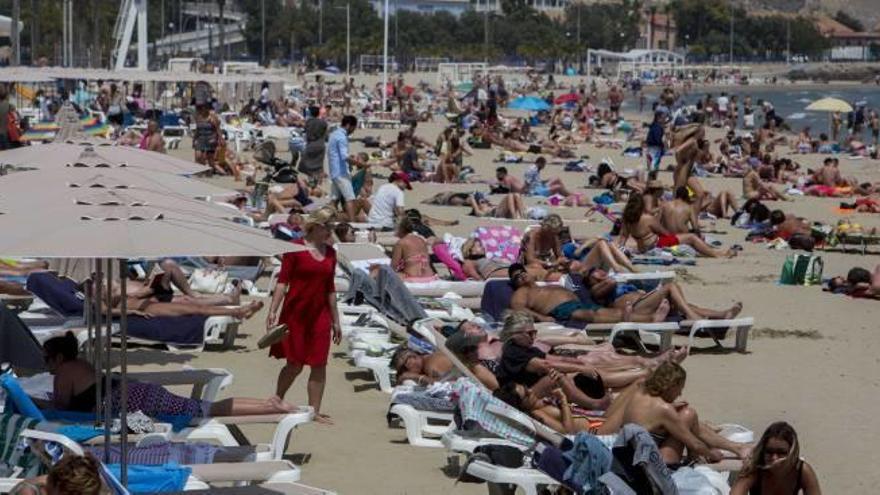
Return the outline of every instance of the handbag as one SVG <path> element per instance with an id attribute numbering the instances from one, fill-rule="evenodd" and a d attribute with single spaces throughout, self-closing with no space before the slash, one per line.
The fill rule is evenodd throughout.
<path id="1" fill-rule="evenodd" d="M 779 283 L 785 285 L 802 285 L 806 286 L 815 285 L 820 285 L 822 282 L 822 275 L 824 267 L 824 262 L 820 256 L 796 254 L 793 254 L 786 257 L 781 272 Z"/>
<path id="2" fill-rule="evenodd" d="M 228 273 L 225 271 L 210 269 L 199 268 L 194 270 L 190 276 L 189 281 L 190 285 L 194 291 L 203 293 L 216 294 L 221 293 L 225 290 L 229 277 Z"/>

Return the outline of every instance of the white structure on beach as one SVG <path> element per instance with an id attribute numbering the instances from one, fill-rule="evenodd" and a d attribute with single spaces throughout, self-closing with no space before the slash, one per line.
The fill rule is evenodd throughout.
<path id="1" fill-rule="evenodd" d="M 500 0 L 389 0 L 389 9 L 392 14 L 398 10 L 403 10 L 427 14 L 444 11 L 458 16 L 469 10 L 474 10 L 481 13 L 485 12 L 498 13 L 502 12 L 502 5 Z M 527 0 L 528 5 L 536 10 L 550 14 L 561 14 L 569 4 L 571 0 Z M 380 15 L 384 6 L 384 0 L 370 0 L 373 7 Z"/>
<path id="2" fill-rule="evenodd" d="M 659 50 L 637 49 L 626 52 L 617 52 L 600 49 L 587 49 L 587 73 L 592 75 L 594 66 L 601 68 L 606 76 L 612 75 L 606 69 L 610 66 L 612 70 L 616 70 L 617 78 L 628 72 L 637 77 L 646 72 L 651 72 L 655 74 L 666 73 L 673 71 L 684 64 L 685 60 L 684 55 L 666 50 Z"/>

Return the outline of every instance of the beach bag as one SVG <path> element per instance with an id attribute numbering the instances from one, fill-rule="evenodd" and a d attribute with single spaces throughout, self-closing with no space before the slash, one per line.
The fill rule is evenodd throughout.
<path id="1" fill-rule="evenodd" d="M 821 284 L 824 265 L 822 258 L 818 256 L 795 254 L 788 255 L 783 265 L 780 277 L 780 284 L 787 285 L 803 285 L 808 286 Z"/>
<path id="2" fill-rule="evenodd" d="M 190 286 L 194 291 L 203 293 L 214 294 L 222 293 L 225 289 L 229 278 L 228 272 L 224 271 L 198 268 L 193 271 L 189 279 Z"/>

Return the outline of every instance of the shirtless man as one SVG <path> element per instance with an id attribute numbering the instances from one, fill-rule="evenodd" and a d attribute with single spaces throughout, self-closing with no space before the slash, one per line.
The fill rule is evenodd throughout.
<path id="1" fill-rule="evenodd" d="M 566 321 L 575 320 L 587 323 L 615 323 L 623 321 L 642 322 L 659 322 L 665 320 L 669 310 L 669 302 L 661 302 L 654 313 L 638 312 L 630 305 L 623 309 L 603 308 L 596 304 L 589 304 L 581 302 L 575 293 L 560 286 L 538 286 L 533 278 L 521 264 L 510 265 L 508 272 L 511 282 L 515 289 L 510 304 L 512 310 L 525 312 L 537 321 L 546 322 Z"/>
<path id="2" fill-rule="evenodd" d="M 697 178 L 693 174 L 693 170 L 696 164 L 701 163 L 709 163 L 711 160 L 711 154 L 709 151 L 709 142 L 705 139 L 695 137 L 687 140 L 676 149 L 675 154 L 676 164 L 673 174 L 674 183 L 673 186 L 674 189 L 685 186 L 690 188 L 694 194 L 694 199 L 697 204 L 702 204 L 705 194 L 705 190 Z"/>
<path id="3" fill-rule="evenodd" d="M 736 317 L 742 309 L 742 303 L 737 302 L 727 310 L 715 310 L 699 307 L 687 301 L 681 288 L 676 282 L 663 283 L 653 291 L 648 292 L 640 290 L 629 284 L 619 284 L 605 271 L 601 269 L 592 269 L 585 278 L 585 283 L 589 290 L 593 300 L 606 306 L 623 309 L 630 305 L 636 310 L 640 309 L 644 312 L 655 311 L 663 301 L 668 301 L 673 309 L 677 310 L 688 320 L 713 319 L 731 319 Z"/>
<path id="4" fill-rule="evenodd" d="M 240 304 L 241 286 L 236 284 L 231 294 L 201 295 L 193 291 L 186 276 L 177 263 L 170 259 L 165 259 L 156 266 L 140 287 L 130 285 L 126 295 L 131 299 L 148 300 L 154 302 L 169 302 L 186 304 L 215 306 L 222 305 L 236 306 Z M 175 294 L 174 288 L 181 292 Z"/>
<path id="5" fill-rule="evenodd" d="M 700 229 L 697 212 L 693 205 L 690 202 L 690 197 L 687 188 L 683 187 L 678 187 L 675 191 L 674 199 L 661 204 L 659 210 L 659 222 L 666 230 L 674 234 L 694 232 L 693 233 L 699 234 Z"/>
<path id="6" fill-rule="evenodd" d="M 613 119 L 620 119 L 620 109 L 622 102 L 624 98 L 624 93 L 619 89 L 617 85 L 612 85 L 608 92 L 608 96 L 609 108 Z"/>
<path id="7" fill-rule="evenodd" d="M 849 181 L 843 178 L 840 172 L 839 166 L 839 162 L 838 158 L 828 157 L 823 160 L 823 166 L 813 174 L 813 178 L 816 184 L 822 185 L 833 188 L 838 187 L 847 187 L 852 185 Z"/>
<path id="8" fill-rule="evenodd" d="M 510 192 L 524 194 L 528 193 L 526 186 L 524 181 L 510 174 L 509 173 L 506 167 L 498 167 L 496 170 L 496 178 L 499 185 L 507 188 Z"/>
<path id="9" fill-rule="evenodd" d="M 300 211 L 306 206 L 312 203 L 310 196 L 310 188 L 302 175 L 299 175 L 296 183 L 282 185 L 278 184 L 270 186 L 267 195 L 265 218 L 274 213 L 284 213 L 289 210 Z"/>
<path id="10" fill-rule="evenodd" d="M 126 314 L 140 316 L 145 318 L 158 317 L 203 316 L 230 316 L 241 319 L 249 319 L 264 306 L 263 301 L 253 301 L 246 305 L 228 306 L 217 306 L 184 302 L 169 302 L 157 301 L 152 298 L 133 297 L 129 294 L 126 298 Z M 111 302 L 114 315 L 121 315 L 122 301 L 121 292 L 118 284 L 114 283 L 111 289 Z M 102 300 L 102 305 L 107 304 Z"/>
<path id="11" fill-rule="evenodd" d="M 724 458 L 724 451 L 728 451 L 741 458 L 747 457 L 751 451 L 749 445 L 732 442 L 722 437 L 713 429 L 700 421 L 696 411 L 685 401 L 679 399 L 686 382 L 686 372 L 679 364 L 671 361 L 660 365 L 648 379 L 630 386 L 613 401 L 605 416 L 606 420 L 598 429 L 597 434 L 615 434 L 626 424 L 633 423 L 640 425 L 654 437 L 664 461 L 668 464 L 678 463 L 683 459 L 686 448 L 688 458 L 702 458 L 716 463 Z"/>
<path id="12" fill-rule="evenodd" d="M 742 183 L 743 187 L 743 196 L 747 199 L 774 200 L 791 201 L 789 197 L 774 187 L 762 181 L 757 171 L 752 167 L 747 169 L 746 173 L 743 177 Z"/>
<path id="13" fill-rule="evenodd" d="M 775 227 L 776 232 L 779 237 L 788 240 L 795 235 L 812 236 L 811 224 L 803 218 L 792 215 L 787 215 L 779 209 L 771 211 L 770 220 L 771 225 Z"/>

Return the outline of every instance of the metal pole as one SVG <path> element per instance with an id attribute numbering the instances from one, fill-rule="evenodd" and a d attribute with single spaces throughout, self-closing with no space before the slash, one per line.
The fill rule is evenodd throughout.
<path id="1" fill-rule="evenodd" d="M 488 23 L 489 15 L 489 0 L 486 0 L 484 12 L 484 63 L 488 63 L 489 47 L 489 21 Z"/>
<path id="2" fill-rule="evenodd" d="M 733 57 L 734 35 L 734 6 L 731 0 L 730 11 L 730 30 L 729 53 L 729 63 L 733 64 Z"/>
<path id="3" fill-rule="evenodd" d="M 349 78 L 351 74 L 350 69 L 350 57 L 351 53 L 350 36 L 350 2 L 346 4 L 346 25 L 347 29 L 346 34 L 346 73 Z"/>
<path id="4" fill-rule="evenodd" d="M 62 4 L 62 66 L 67 68 L 67 38 L 68 40 L 67 31 L 68 26 L 67 21 L 67 0 L 64 0 Z"/>
<path id="5" fill-rule="evenodd" d="M 387 95 L 388 73 L 388 42 L 389 20 L 389 0 L 384 0 L 384 38 L 383 61 L 383 82 L 381 90 L 382 98 L 382 111 L 385 112 L 387 108 Z"/>
<path id="6" fill-rule="evenodd" d="M 791 61 L 790 46 L 790 19 L 786 17 L 786 63 L 790 65 Z"/>
<path id="7" fill-rule="evenodd" d="M 265 8 L 265 0 L 261 0 L 261 59 L 261 64 L 266 65 L 266 31 Z"/>
<path id="8" fill-rule="evenodd" d="M 108 443 L 105 446 L 105 450 L 109 450 L 109 445 L 110 427 L 113 421 L 112 412 L 112 399 L 113 395 L 112 388 L 112 361 L 111 357 L 112 343 L 113 308 L 112 299 L 113 265 L 111 260 L 107 259 L 106 262 L 106 286 L 105 290 L 106 296 L 106 332 L 105 337 L 104 378 L 105 387 L 104 402 L 104 407 L 105 439 Z M 126 422 L 125 417 L 120 417 L 123 430 L 126 426 Z"/>
<path id="9" fill-rule="evenodd" d="M 220 62 L 221 68 L 226 56 L 225 29 L 225 0 L 218 0 L 219 12 L 219 26 Z"/>
<path id="10" fill-rule="evenodd" d="M 128 395 L 127 382 L 127 259 L 121 259 L 119 263 L 120 297 L 120 332 L 121 336 L 120 369 L 121 376 L 120 381 L 120 418 L 126 418 L 128 413 L 127 404 Z M 121 482 L 123 486 L 127 486 L 127 455 L 128 451 L 127 440 L 127 427 L 121 429 Z"/>
<path id="11" fill-rule="evenodd" d="M 20 65 L 20 39 L 19 22 L 21 13 L 20 12 L 20 0 L 14 0 L 13 5 L 11 28 L 12 56 L 12 65 Z"/>
<path id="12" fill-rule="evenodd" d="M 581 14 L 580 3 L 577 3 L 576 6 L 577 15 L 576 20 L 576 41 L 578 61 L 578 72 L 581 73 L 583 68 L 582 60 L 581 39 Z"/>
<path id="13" fill-rule="evenodd" d="M 318 37 L 318 45 L 321 45 L 323 40 L 323 0 L 319 0 L 319 14 Z"/>

